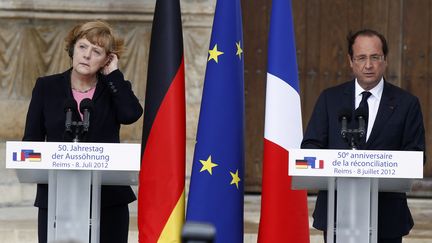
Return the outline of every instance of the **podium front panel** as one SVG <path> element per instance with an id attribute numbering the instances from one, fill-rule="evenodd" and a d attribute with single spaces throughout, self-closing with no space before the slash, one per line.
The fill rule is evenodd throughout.
<path id="1" fill-rule="evenodd" d="M 419 151 L 392 151 L 370 150 L 342 150 L 320 149 L 289 149 L 289 166 L 287 173 L 291 176 L 331 177 L 382 178 L 393 178 L 418 179 L 423 178 L 423 152 Z"/>

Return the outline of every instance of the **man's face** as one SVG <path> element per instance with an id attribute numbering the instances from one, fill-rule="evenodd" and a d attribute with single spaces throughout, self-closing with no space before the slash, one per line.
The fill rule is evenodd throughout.
<path id="1" fill-rule="evenodd" d="M 383 76 L 387 66 L 387 62 L 382 51 L 382 44 L 380 39 L 376 36 L 358 36 L 355 41 L 352 47 L 353 51 L 353 58 L 349 57 L 350 65 L 356 78 L 357 78 L 359 84 L 364 90 L 369 90 L 375 87 L 379 82 Z"/>

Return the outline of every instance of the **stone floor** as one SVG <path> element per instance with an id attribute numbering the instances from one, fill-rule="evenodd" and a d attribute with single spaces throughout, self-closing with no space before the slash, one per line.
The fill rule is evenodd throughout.
<path id="1" fill-rule="evenodd" d="M 410 234 L 403 241 L 403 243 L 432 243 L 432 199 L 410 198 L 408 201 L 415 223 L 414 227 Z M 260 209 L 260 196 L 245 196 L 245 243 L 256 243 L 256 234 L 258 229 Z M 311 227 L 310 226 L 310 243 L 320 243 L 324 242 L 321 232 Z M 315 203 L 315 197 L 311 195 L 308 199 L 309 216 L 311 216 Z M 309 222 L 311 226 L 313 218 L 309 217 Z"/>
<path id="2" fill-rule="evenodd" d="M 0 243 L 37 243 L 36 232 L 36 224 L 37 212 L 34 207 L 5 207 L 0 209 Z M 416 224 L 410 234 L 404 239 L 404 243 L 432 243 L 432 199 L 410 198 L 408 201 Z M 260 211 L 260 196 L 254 195 L 246 195 L 245 200 L 245 243 L 254 243 L 256 242 Z M 136 222 L 136 203 L 131 204 L 131 225 L 130 229 L 129 242 L 134 243 L 138 242 L 137 237 L 138 236 Z M 311 243 L 319 243 L 323 242 L 321 234 L 318 230 L 310 229 L 310 235 Z M 309 210 L 313 209 L 315 198 L 312 196 L 308 198 Z"/>

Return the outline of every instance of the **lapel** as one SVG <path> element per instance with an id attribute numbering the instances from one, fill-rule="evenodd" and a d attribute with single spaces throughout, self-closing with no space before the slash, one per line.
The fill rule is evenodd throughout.
<path id="1" fill-rule="evenodd" d="M 356 127 L 358 125 L 354 122 L 352 122 L 354 119 L 355 101 L 354 92 L 355 86 L 354 84 L 355 80 L 350 81 L 352 82 L 346 83 L 348 84 L 344 86 L 343 91 L 343 97 L 341 97 L 341 108 L 347 108 L 351 110 L 352 111 L 351 118 L 351 122 L 348 123 L 348 128 L 352 129 Z"/>
<path id="2" fill-rule="evenodd" d="M 71 86 L 71 79 L 70 81 L 71 73 L 71 69 L 72 71 L 71 67 L 70 69 L 64 72 L 63 75 L 63 86 L 65 97 L 65 98 L 72 99 L 73 99 L 73 96 Z"/>
<path id="3" fill-rule="evenodd" d="M 92 99 L 94 104 L 95 104 L 98 98 L 100 97 L 104 90 L 107 86 L 105 85 L 107 82 L 105 76 L 99 73 L 98 72 L 97 77 L 98 83 L 97 81 L 95 92 Z"/>
<path id="4" fill-rule="evenodd" d="M 65 98 L 64 100 L 68 100 L 69 99 L 74 100 L 74 99 L 71 86 L 71 81 L 70 76 L 71 78 L 71 72 L 72 68 L 70 68 L 70 69 L 64 72 L 63 75 L 63 81 L 62 79 L 63 85 L 63 90 Z M 78 109 L 74 110 L 76 109 L 74 109 L 72 115 L 72 119 L 75 121 L 81 121 L 81 117 L 79 114 Z M 77 103 L 77 108 L 78 108 L 78 104 Z"/>
<path id="5" fill-rule="evenodd" d="M 385 125 L 392 114 L 396 108 L 397 104 L 396 103 L 396 99 L 394 94 L 393 89 L 390 84 L 388 84 L 384 79 L 384 85 L 383 92 L 375 121 L 369 138 L 366 144 L 366 148 L 368 148 L 370 144 L 374 142 L 374 141 L 378 136 L 384 129 Z"/>

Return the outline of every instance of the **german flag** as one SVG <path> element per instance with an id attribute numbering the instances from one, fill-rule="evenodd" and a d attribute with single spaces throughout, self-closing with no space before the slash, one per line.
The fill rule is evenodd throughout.
<path id="1" fill-rule="evenodd" d="M 149 56 L 142 139 L 142 155 L 138 195 L 138 216 L 139 242 L 144 243 L 167 242 L 181 242 L 181 230 L 184 220 L 184 197 L 185 163 L 185 93 L 183 43 L 181 17 L 179 0 L 157 0 L 153 21 Z"/>
<path id="2" fill-rule="evenodd" d="M 37 153 L 33 152 L 34 153 L 29 153 L 26 159 L 26 161 L 35 162 L 40 162 L 41 160 L 41 153 Z"/>
<path id="3" fill-rule="evenodd" d="M 308 161 L 306 160 L 296 160 L 296 169 L 307 169 L 309 165 Z"/>

